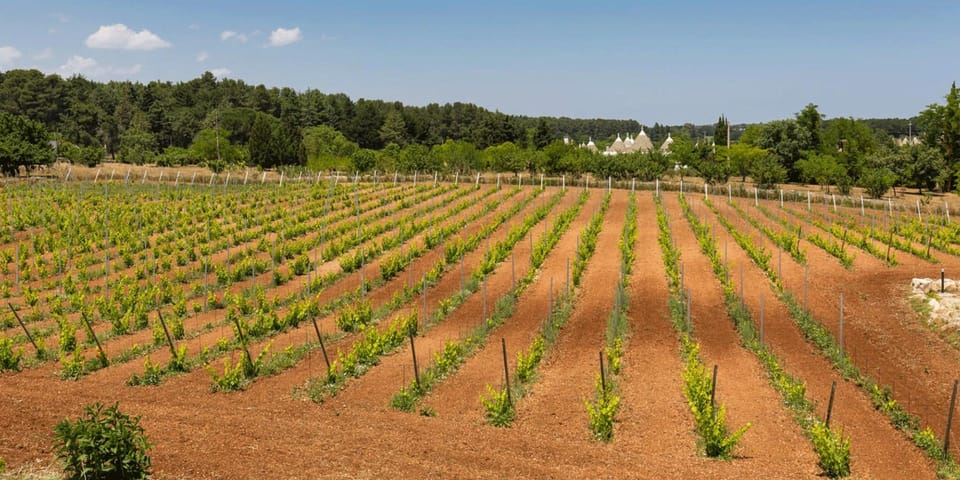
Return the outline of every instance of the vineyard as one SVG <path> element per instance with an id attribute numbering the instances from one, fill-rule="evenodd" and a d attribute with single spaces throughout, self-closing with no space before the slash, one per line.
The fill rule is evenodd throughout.
<path id="1" fill-rule="evenodd" d="M 0 192 L 0 395 L 0 457 L 11 470 L 49 467 L 54 424 L 99 400 L 142 418 L 157 478 L 315 478 L 319 477 L 754 478 L 959 478 L 960 432 L 952 412 L 960 361 L 960 335 L 928 321 L 924 309 L 908 299 L 914 277 L 960 276 L 960 227 L 945 209 L 806 193 L 692 189 L 687 186 L 518 177 L 344 176 L 215 179 L 110 176 L 5 185 Z"/>

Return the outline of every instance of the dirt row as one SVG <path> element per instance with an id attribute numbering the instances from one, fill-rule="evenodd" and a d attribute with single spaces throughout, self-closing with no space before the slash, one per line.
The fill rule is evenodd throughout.
<path id="1" fill-rule="evenodd" d="M 65 416 L 76 417 L 83 406 L 94 401 L 119 402 L 125 412 L 143 416 L 158 478 L 377 478 L 381 477 L 532 478 L 816 478 L 820 473 L 810 444 L 772 387 L 756 357 L 742 348 L 725 309 L 719 285 L 678 205 L 675 192 L 663 195 L 684 267 L 685 284 L 691 288 L 693 330 L 707 365 L 719 364 L 718 400 L 727 406 L 728 425 L 752 423 L 733 461 L 719 462 L 699 456 L 693 421 L 682 392 L 682 364 L 667 305 L 668 292 L 657 240 L 656 213 L 651 192 L 639 192 L 635 269 L 629 284 L 629 334 L 620 382 L 622 399 L 612 444 L 591 440 L 583 401 L 591 398 L 598 350 L 602 349 L 619 268 L 618 242 L 627 208 L 628 191 L 614 191 L 592 259 L 588 264 L 569 319 L 519 407 L 515 426 L 503 430 L 485 424 L 479 398 L 486 386 L 502 383 L 499 337 L 506 339 L 513 368 L 516 352 L 528 346 L 544 321 L 553 277 L 555 293 L 563 287 L 567 262 L 573 260 L 578 237 L 602 201 L 604 191 L 592 188 L 589 199 L 518 301 L 513 315 L 490 336 L 490 341 L 422 402 L 436 413 L 431 418 L 390 409 L 390 397 L 412 379 L 411 352 L 406 344 L 321 405 L 293 397 L 292 390 L 324 369 L 318 350 L 278 375 L 257 380 L 247 391 L 229 394 L 209 393 L 210 375 L 201 369 L 147 389 L 122 386 L 134 365 L 108 368 L 75 382 L 60 381 L 45 367 L 0 375 L 0 395 L 8 399 L 0 413 L 0 430 L 13 434 L 0 438 L 0 456 L 12 466 L 51 462 L 52 425 Z M 957 352 L 921 324 L 900 295 L 899 284 L 923 264 L 889 268 L 859 253 L 853 270 L 845 270 L 822 250 L 807 248 L 811 276 L 810 303 L 815 317 L 836 332 L 834 292 L 821 292 L 831 287 L 845 292 L 845 333 L 852 359 L 882 382 L 893 384 L 895 396 L 939 433 L 937 412 L 922 413 L 921 404 L 942 402 L 942 390 L 922 378 L 946 379 L 958 363 Z M 758 320 L 760 296 L 764 297 L 765 339 L 787 371 L 803 379 L 822 416 L 832 380 L 839 384 L 833 420 L 851 437 L 854 476 L 858 478 L 933 478 L 935 467 L 870 405 L 868 396 L 845 381 L 803 339 L 762 275 L 722 228 L 715 225 L 718 243 L 728 245 L 728 260 L 735 270 L 743 264 L 748 310 Z M 445 319 L 416 338 L 421 365 L 448 340 L 460 338 L 480 320 L 483 296 L 477 291 Z M 520 279 L 529 269 L 530 238 L 523 238 L 514 249 L 515 266 L 508 258 L 486 280 L 488 311 L 510 287 L 512 272 Z M 438 248 L 417 259 L 407 270 L 370 294 L 376 305 L 387 300 L 411 278 L 420 278 L 444 252 Z M 428 309 L 459 290 L 459 270 L 453 269 L 428 291 Z M 799 297 L 804 268 L 783 255 L 784 284 Z M 579 191 L 570 190 L 547 218 L 527 234 L 537 241 L 559 212 L 571 205 Z M 278 346 L 312 341 L 312 326 L 305 326 L 277 338 Z M 490 236 L 494 243 L 543 200 L 537 199 Z M 331 289 L 331 294 L 358 286 L 359 272 L 352 272 Z M 463 258 L 467 273 L 480 264 L 483 246 Z M 418 311 L 423 299 L 417 295 L 398 311 Z M 717 224 L 710 210 L 692 203 L 709 224 Z M 349 337 L 331 345 L 333 353 L 352 344 Z M 333 329 L 332 316 L 321 320 L 325 332 Z M 899 375 L 919 378 L 888 383 Z M 737 213 L 720 211 L 733 220 Z M 549 187 L 544 199 L 558 190 Z"/>

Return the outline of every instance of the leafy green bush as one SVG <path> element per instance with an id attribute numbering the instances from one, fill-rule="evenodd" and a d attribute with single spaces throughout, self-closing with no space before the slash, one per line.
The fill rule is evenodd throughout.
<path id="1" fill-rule="evenodd" d="M 368 300 L 363 300 L 342 309 L 338 315 L 336 322 L 338 328 L 345 332 L 352 332 L 361 330 L 370 323 L 373 317 L 372 303 Z"/>
<path id="2" fill-rule="evenodd" d="M 608 442 L 613 439 L 613 427 L 616 413 L 618 411 L 621 399 L 612 392 L 612 384 L 607 384 L 605 389 L 598 373 L 596 380 L 597 399 L 596 402 L 587 401 L 585 405 L 589 416 L 590 428 L 594 438 L 601 441 Z"/>
<path id="3" fill-rule="evenodd" d="M 127 384 L 131 386 L 144 385 L 159 385 L 162 380 L 163 374 L 163 369 L 160 364 L 152 362 L 148 355 L 144 363 L 144 371 L 142 375 L 137 375 L 135 372 L 128 381 Z"/>
<path id="4" fill-rule="evenodd" d="M 98 402 L 85 408 L 86 415 L 75 422 L 64 419 L 55 426 L 55 443 L 54 447 L 58 457 L 66 463 L 65 472 L 69 479 L 144 479 L 149 477 L 151 465 L 150 457 L 146 453 L 150 446 L 139 423 L 141 417 L 131 417 L 120 412 L 117 404 L 107 407 Z"/>
<path id="5" fill-rule="evenodd" d="M 539 364 L 542 358 L 545 348 L 545 341 L 543 335 L 537 337 L 531 345 L 526 353 L 518 352 L 517 357 L 517 361 L 516 374 L 517 378 L 521 383 L 525 383 L 531 380 L 536 368 Z"/>
<path id="6" fill-rule="evenodd" d="M 7 370 L 19 370 L 21 361 L 23 354 L 23 348 L 14 349 L 14 344 L 12 339 L 11 339 L 4 336 L 0 338 L 0 371 Z"/>
<path id="7" fill-rule="evenodd" d="M 488 421 L 493 425 L 499 427 L 507 427 L 511 425 L 516 415 L 516 411 L 513 405 L 509 400 L 507 389 L 495 390 L 488 385 L 487 388 L 488 392 L 487 395 L 481 395 L 481 401 L 486 411 L 485 415 Z"/>
<path id="8" fill-rule="evenodd" d="M 699 433 L 702 439 L 706 455 L 710 457 L 729 458 L 740 439 L 751 424 L 747 423 L 732 434 L 728 433 L 727 427 L 725 423 L 725 409 L 722 405 L 718 407 L 711 402 L 711 393 L 712 381 L 698 357 L 698 346 L 693 346 L 688 353 L 686 365 L 683 375 L 685 393 Z"/>
<path id="9" fill-rule="evenodd" d="M 810 429 L 811 438 L 816 452 L 819 458 L 818 464 L 829 477 L 834 478 L 850 476 L 850 439 L 844 437 L 842 430 L 835 432 L 818 420 Z"/>

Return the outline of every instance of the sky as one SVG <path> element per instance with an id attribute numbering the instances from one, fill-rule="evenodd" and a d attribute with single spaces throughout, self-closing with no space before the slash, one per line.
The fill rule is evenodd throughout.
<path id="1" fill-rule="evenodd" d="M 402 1 L 245 1 L 241 0 L 81 1 L 0 0 L 0 71 L 31 67 L 66 77 L 80 75 L 93 80 L 187 81 L 207 71 L 250 84 L 347 93 L 351 98 L 381 99 L 415 105 L 463 101 L 510 114 L 629 119 L 645 124 L 714 123 L 721 113 L 736 125 L 791 117 L 812 102 L 827 117 L 881 118 L 914 116 L 931 103 L 941 103 L 952 82 L 960 77 L 960 6 L 956 0 L 725 1 L 689 0 L 683 2 L 638 0 L 621 2 L 487 0 L 480 2 L 406 0 Z"/>

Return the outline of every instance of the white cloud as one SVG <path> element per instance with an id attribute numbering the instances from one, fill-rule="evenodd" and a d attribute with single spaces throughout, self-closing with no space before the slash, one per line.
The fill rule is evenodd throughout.
<path id="1" fill-rule="evenodd" d="M 242 43 L 246 43 L 248 39 L 246 35 L 244 34 L 229 30 L 223 31 L 220 35 L 221 40 L 224 41 L 233 40 Z"/>
<path id="2" fill-rule="evenodd" d="M 117 67 L 109 65 L 102 66 L 93 58 L 74 55 L 64 64 L 59 67 L 58 72 L 68 76 L 73 75 L 84 75 L 94 77 L 123 77 L 137 74 L 142 70 L 142 66 L 138 64 L 127 67 Z"/>
<path id="3" fill-rule="evenodd" d="M 32 57 L 35 60 L 46 60 L 52 58 L 53 54 L 52 49 L 48 47 L 34 54 Z"/>
<path id="4" fill-rule="evenodd" d="M 200 51 L 196 56 L 196 61 L 198 62 L 202 62 L 206 61 L 209 57 L 209 56 L 208 52 L 204 51 Z"/>
<path id="5" fill-rule="evenodd" d="M 296 27 L 292 29 L 277 28 L 270 33 L 268 46 L 277 47 L 288 45 L 296 42 L 302 40 L 302 34 L 300 28 Z"/>
<path id="6" fill-rule="evenodd" d="M 22 57 L 22 53 L 17 49 L 11 46 L 2 46 L 0 49 L 0 68 L 12 66 L 16 64 L 18 59 Z"/>
<path id="7" fill-rule="evenodd" d="M 88 73 L 94 69 L 97 68 L 98 64 L 96 60 L 92 58 L 79 56 L 80 55 L 75 55 L 67 60 L 67 62 L 59 67 L 60 71 L 66 74 L 83 74 Z"/>
<path id="8" fill-rule="evenodd" d="M 223 78 L 228 76 L 233 72 L 229 69 L 225 68 L 215 68 L 210 70 L 209 70 L 211 74 L 218 78 Z"/>
<path id="9" fill-rule="evenodd" d="M 98 31 L 90 35 L 86 40 L 86 45 L 91 48 L 137 50 L 149 50 L 170 47 L 171 43 L 164 40 L 155 34 L 146 29 L 138 32 L 130 29 L 125 24 L 112 24 L 114 25 L 101 26 Z"/>

